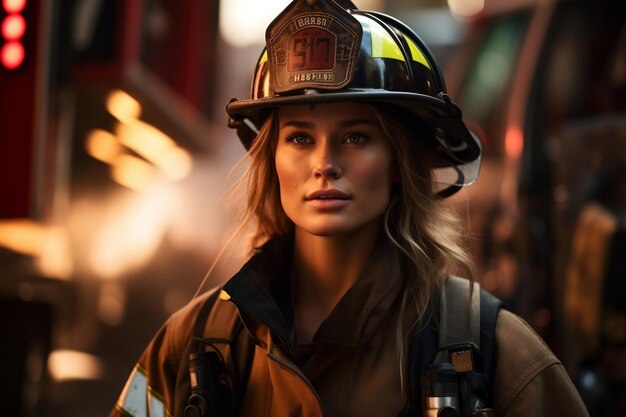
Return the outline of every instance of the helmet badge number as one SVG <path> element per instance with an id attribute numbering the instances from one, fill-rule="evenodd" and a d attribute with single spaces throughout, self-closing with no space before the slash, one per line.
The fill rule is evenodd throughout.
<path id="1" fill-rule="evenodd" d="M 335 90 L 343 88 L 351 81 L 358 57 L 362 31 L 360 23 L 345 10 L 331 0 L 318 0 L 312 4 L 303 0 L 294 0 L 270 25 L 266 33 L 266 39 L 270 68 L 272 89 L 277 93 L 281 93 L 308 88 Z"/>

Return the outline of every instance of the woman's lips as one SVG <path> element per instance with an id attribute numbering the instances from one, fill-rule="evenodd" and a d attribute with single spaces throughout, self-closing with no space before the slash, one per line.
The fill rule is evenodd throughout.
<path id="1" fill-rule="evenodd" d="M 335 210 L 344 207 L 350 203 L 351 196 L 345 193 L 335 189 L 331 189 L 327 190 L 318 190 L 311 193 L 306 196 L 305 199 L 307 203 L 315 208 L 322 210 Z"/>

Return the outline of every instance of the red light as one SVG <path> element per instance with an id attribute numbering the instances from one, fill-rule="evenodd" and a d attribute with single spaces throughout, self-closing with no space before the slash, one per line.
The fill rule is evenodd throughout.
<path id="1" fill-rule="evenodd" d="M 20 66 L 24 62 L 25 53 L 23 45 L 19 42 L 15 41 L 12 41 L 5 44 L 0 51 L 0 61 L 5 68 L 10 69 L 14 69 Z"/>
<path id="2" fill-rule="evenodd" d="M 18 13 L 22 12 L 26 5 L 27 1 L 28 0 L 3 0 L 3 5 L 6 12 L 11 13 Z"/>
<path id="3" fill-rule="evenodd" d="M 25 56 L 24 46 L 18 41 L 24 36 L 26 29 L 26 22 L 23 16 L 19 14 L 24 10 L 27 0 L 2 0 L 4 10 L 9 13 L 2 22 L 1 29 L 2 37 L 6 42 L 0 50 L 0 62 L 5 69 L 16 69 L 24 62 Z"/>
<path id="4" fill-rule="evenodd" d="M 5 39 L 10 41 L 13 40 L 18 40 L 22 38 L 25 32 L 26 28 L 26 21 L 21 15 L 17 14 L 12 14 L 5 18 L 2 24 L 2 34 Z"/>
<path id="5" fill-rule="evenodd" d="M 524 138 L 522 130 L 519 126 L 515 125 L 508 127 L 505 136 L 505 151 L 508 157 L 515 159 L 519 158 L 522 154 L 524 146 Z"/>

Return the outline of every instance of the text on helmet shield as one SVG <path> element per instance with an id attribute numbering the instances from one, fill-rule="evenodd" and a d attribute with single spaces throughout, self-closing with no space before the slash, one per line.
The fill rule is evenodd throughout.
<path id="1" fill-rule="evenodd" d="M 309 27 L 296 32 L 289 38 L 289 53 L 288 72 L 307 70 L 333 70 L 335 66 L 336 44 L 336 36 L 327 30 L 313 27 Z"/>
<path id="2" fill-rule="evenodd" d="M 318 26 L 327 27 L 330 21 L 330 20 L 325 17 L 314 16 L 312 17 L 304 17 L 296 20 L 295 22 L 298 28 L 302 28 L 308 26 Z"/>
<path id="3" fill-rule="evenodd" d="M 266 39 L 270 69 L 270 77 L 271 89 L 276 93 L 280 93 L 309 88 L 332 89 L 336 90 L 344 87 L 351 81 L 358 56 L 362 32 L 361 24 L 344 9 L 331 1 L 318 0 L 311 5 L 304 1 L 295 1 L 272 22 L 266 34 Z"/>

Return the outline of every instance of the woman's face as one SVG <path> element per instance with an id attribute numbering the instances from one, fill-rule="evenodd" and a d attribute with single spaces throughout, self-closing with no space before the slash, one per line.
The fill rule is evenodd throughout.
<path id="1" fill-rule="evenodd" d="M 394 160 L 391 147 L 375 114 L 368 105 L 346 102 L 325 104 L 286 106 L 279 110 L 279 130 L 275 157 L 276 169 L 279 181 L 282 207 L 297 228 L 318 236 L 331 236 L 354 232 L 366 226 L 380 227 L 383 215 L 389 203 L 393 179 L 392 175 Z"/>

